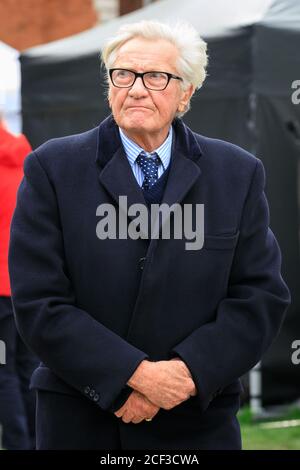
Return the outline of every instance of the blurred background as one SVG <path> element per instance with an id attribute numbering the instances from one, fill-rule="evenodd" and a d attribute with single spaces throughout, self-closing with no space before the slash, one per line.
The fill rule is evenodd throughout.
<path id="1" fill-rule="evenodd" d="M 282 253 L 282 273 L 291 291 L 292 303 L 280 333 L 268 352 L 257 367 L 243 378 L 244 388 L 240 418 L 245 449 L 300 449 L 300 253 L 299 248 L 300 154 L 300 0 L 165 0 L 9 0 L 0 0 L 0 107 L 7 127 L 13 134 L 24 133 L 33 149 L 50 138 L 81 132 L 96 126 L 109 114 L 105 93 L 104 71 L 100 64 L 100 52 L 105 40 L 115 32 L 121 24 L 146 19 L 170 20 L 185 19 L 194 25 L 208 45 L 209 65 L 207 78 L 203 86 L 193 97 L 191 109 L 182 119 L 196 132 L 232 142 L 250 151 L 263 161 L 267 178 L 266 191 L 270 207 L 270 225 L 278 240 Z"/>

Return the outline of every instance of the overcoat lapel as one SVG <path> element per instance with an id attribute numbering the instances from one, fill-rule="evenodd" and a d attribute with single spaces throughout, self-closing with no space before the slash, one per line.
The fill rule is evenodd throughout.
<path id="1" fill-rule="evenodd" d="M 161 204 L 167 204 L 169 207 L 174 204 L 179 204 L 192 187 L 201 174 L 201 169 L 196 163 L 200 156 L 200 148 L 189 146 L 183 145 L 182 132 L 182 123 L 178 122 L 175 126 L 176 132 L 172 147 L 172 162 L 167 183 Z M 169 219 L 169 214 L 163 219 L 161 216 L 152 227 L 152 238 L 159 238 L 163 225 L 167 223 Z"/>
<path id="2" fill-rule="evenodd" d="M 110 116 L 102 122 L 99 127 L 96 161 L 99 169 L 99 178 L 100 182 L 105 188 L 113 199 L 118 205 L 120 210 L 124 212 L 134 222 L 134 216 L 128 215 L 126 208 L 134 204 L 141 204 L 147 208 L 143 193 L 136 180 L 126 156 L 119 134 L 117 126 L 112 116 Z M 120 196 L 127 196 L 127 206 L 120 205 Z M 143 236 L 147 238 L 148 234 L 143 232 Z"/>
<path id="3" fill-rule="evenodd" d="M 99 176 L 100 182 L 119 206 L 119 196 L 127 196 L 127 206 L 135 204 L 142 204 L 147 207 L 142 190 L 139 186 L 136 180 L 124 151 L 117 126 L 112 116 L 107 117 L 99 126 L 96 161 L 99 171 Z M 193 134 L 183 123 L 180 119 L 175 119 L 173 123 L 175 132 L 172 147 L 172 160 L 169 175 L 162 202 L 170 206 L 175 203 L 180 203 L 199 177 L 202 172 L 197 162 L 202 153 L 201 149 Z M 162 227 L 167 221 L 168 217 L 163 220 L 159 217 L 158 223 L 152 224 L 152 230 L 151 237 L 156 239 L 161 231 Z M 148 233 L 143 232 L 144 237 L 148 237 Z M 125 210 L 122 205 L 119 210 Z M 128 216 L 128 217 L 134 220 L 134 216 Z"/>

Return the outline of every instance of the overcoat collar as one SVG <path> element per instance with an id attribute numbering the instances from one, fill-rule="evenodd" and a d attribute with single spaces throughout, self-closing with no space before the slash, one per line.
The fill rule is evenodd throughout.
<path id="1" fill-rule="evenodd" d="M 124 149 L 120 138 L 117 125 L 112 115 L 111 115 L 99 124 L 98 133 L 96 159 L 96 163 L 98 167 L 100 183 L 104 186 L 113 199 L 119 204 L 119 196 L 127 196 L 127 207 L 137 203 L 146 205 L 142 190 L 136 180 L 124 151 Z M 201 148 L 192 131 L 185 125 L 181 119 L 175 118 L 173 122 L 174 134 L 172 149 L 172 157 L 169 175 L 162 202 L 170 206 L 175 203 L 180 203 L 199 177 L 201 173 L 201 169 L 197 163 L 202 154 Z"/>

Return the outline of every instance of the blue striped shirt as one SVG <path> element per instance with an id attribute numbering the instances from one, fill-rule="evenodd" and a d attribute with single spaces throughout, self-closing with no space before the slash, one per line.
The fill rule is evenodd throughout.
<path id="1" fill-rule="evenodd" d="M 150 153 L 147 152 L 133 141 L 125 135 L 121 128 L 119 128 L 120 137 L 127 157 L 134 174 L 139 185 L 142 186 L 144 175 L 141 168 L 136 161 L 139 154 L 143 151 L 146 155 L 150 157 Z M 167 168 L 170 162 L 171 156 L 172 140 L 173 130 L 171 125 L 170 129 L 167 137 L 160 147 L 159 147 L 152 152 L 156 152 L 160 158 L 162 163 L 158 166 L 158 179 Z"/>

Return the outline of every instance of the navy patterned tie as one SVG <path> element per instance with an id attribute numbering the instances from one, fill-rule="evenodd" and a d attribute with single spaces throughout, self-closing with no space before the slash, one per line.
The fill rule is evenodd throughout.
<path id="1" fill-rule="evenodd" d="M 156 182 L 158 178 L 158 167 L 161 163 L 159 156 L 154 152 L 151 156 L 147 156 L 143 151 L 138 156 L 136 160 L 142 170 L 144 174 L 144 180 L 142 185 L 142 189 L 150 189 Z"/>

